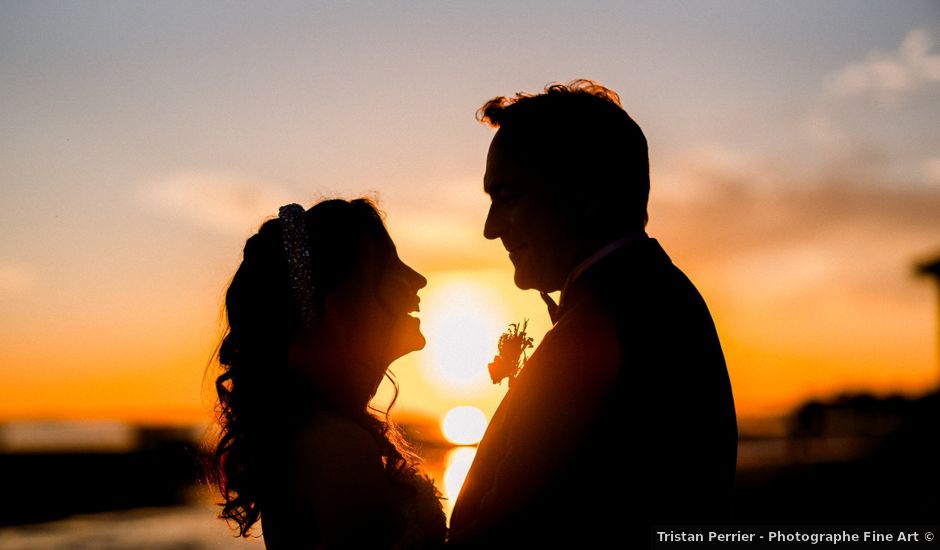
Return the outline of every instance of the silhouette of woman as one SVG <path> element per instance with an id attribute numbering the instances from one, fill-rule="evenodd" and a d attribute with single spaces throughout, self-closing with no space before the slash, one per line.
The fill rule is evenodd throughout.
<path id="1" fill-rule="evenodd" d="M 402 262 L 375 206 L 366 199 L 322 201 L 306 211 L 298 205 L 283 206 L 278 218 L 267 221 L 246 243 L 243 259 L 226 292 L 227 331 L 217 352 L 221 370 L 216 383 L 221 434 L 208 471 L 224 500 L 220 517 L 237 523 L 240 536 L 247 536 L 259 518 L 267 550 L 286 548 L 426 548 L 443 544 L 446 523 L 437 491 L 418 468 L 415 456 L 409 453 L 394 425 L 369 405 L 392 360 L 425 346 L 418 320 L 409 314 L 418 311 L 418 290 L 426 285 L 426 279 Z"/>

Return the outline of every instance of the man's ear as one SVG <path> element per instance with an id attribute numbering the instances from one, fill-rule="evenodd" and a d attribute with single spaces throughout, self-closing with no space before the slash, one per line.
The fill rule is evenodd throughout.
<path id="1" fill-rule="evenodd" d="M 605 203 L 603 198 L 591 193 L 582 187 L 571 195 L 571 205 L 575 210 L 579 227 L 585 230 L 598 226 L 603 226 L 606 222 L 604 218 L 609 217 L 610 205 Z"/>
<path id="2" fill-rule="evenodd" d="M 580 196 L 578 204 L 579 208 L 579 212 L 583 220 L 587 222 L 596 221 L 602 216 L 606 215 L 607 206 L 602 204 L 594 197 Z"/>

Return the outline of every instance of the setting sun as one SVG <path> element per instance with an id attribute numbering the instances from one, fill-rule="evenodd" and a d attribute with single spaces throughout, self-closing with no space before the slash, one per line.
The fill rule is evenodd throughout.
<path id="1" fill-rule="evenodd" d="M 489 386 L 486 367 L 496 351 L 495 346 L 504 324 L 505 313 L 497 294 L 489 287 L 467 278 L 455 276 L 436 285 L 432 283 L 422 295 L 422 326 L 428 342 L 422 367 L 428 378 L 443 390 L 456 391 L 472 391 Z"/>
<path id="2" fill-rule="evenodd" d="M 482 438 L 488 422 L 483 412 L 478 408 L 470 406 L 461 406 L 449 410 L 441 421 L 442 432 L 449 442 L 459 445 L 472 445 L 478 443 Z"/>

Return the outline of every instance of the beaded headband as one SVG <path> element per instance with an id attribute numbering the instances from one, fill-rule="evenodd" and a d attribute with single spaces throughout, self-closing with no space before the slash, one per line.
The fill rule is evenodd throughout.
<path id="1" fill-rule="evenodd" d="M 292 290 L 303 320 L 309 326 L 314 322 L 316 315 L 310 251 L 307 246 L 307 236 L 304 219 L 305 209 L 297 204 L 289 204 L 279 208 L 279 219 L 281 223 L 284 248 L 287 259 L 288 269 Z"/>

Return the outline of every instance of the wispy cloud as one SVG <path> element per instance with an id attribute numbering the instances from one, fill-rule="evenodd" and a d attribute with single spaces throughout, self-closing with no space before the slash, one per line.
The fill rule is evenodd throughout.
<path id="1" fill-rule="evenodd" d="M 192 172 L 179 174 L 148 183 L 141 190 L 142 199 L 152 209 L 202 227 L 230 234 L 243 234 L 257 227 L 266 217 L 276 214 L 278 207 L 290 201 L 288 192 L 278 186 L 229 175 L 209 172 Z"/>
<path id="2" fill-rule="evenodd" d="M 428 270 L 473 269 L 484 269 L 509 265 L 502 247 L 499 243 L 486 241 L 483 235 L 483 227 L 489 202 L 483 192 L 479 178 L 458 178 L 450 181 L 437 182 L 420 189 L 412 189 L 405 195 L 390 198 L 385 204 L 388 208 L 388 225 L 393 238 L 399 244 L 399 248 L 408 254 L 406 261 L 412 261 Z M 434 196 L 434 207 L 430 209 L 427 196 Z"/>
<path id="3" fill-rule="evenodd" d="M 922 170 L 925 180 L 929 183 L 940 187 L 940 156 L 935 156 L 924 161 L 922 165 Z"/>
<path id="4" fill-rule="evenodd" d="M 922 386 L 934 376 L 930 368 L 932 295 L 928 284 L 913 275 L 914 263 L 940 254 L 940 186 L 925 186 L 915 182 L 861 176 L 859 171 L 828 166 L 798 173 L 776 167 L 765 158 L 713 145 L 699 148 L 676 160 L 671 182 L 653 180 L 650 233 L 661 241 L 676 263 L 692 277 L 711 307 L 723 339 L 737 397 L 742 395 L 744 407 L 779 406 L 780 395 L 819 395 L 849 386 L 871 389 L 881 379 L 886 386 Z M 692 196 L 682 196 L 685 188 L 694 189 Z"/>
<path id="5" fill-rule="evenodd" d="M 836 125 L 832 118 L 821 113 L 817 112 L 806 116 L 799 122 L 800 128 L 813 145 L 821 147 L 829 151 L 841 149 L 845 148 L 850 139 L 846 132 Z"/>
<path id="6" fill-rule="evenodd" d="M 908 33 L 896 51 L 887 51 L 875 50 L 871 52 L 862 60 L 853 62 L 831 75 L 824 84 L 828 94 L 834 97 L 844 97 L 868 94 L 888 103 L 926 86 L 940 82 L 940 54 L 933 52 L 935 39 L 926 28 L 915 28 Z"/>
<path id="7" fill-rule="evenodd" d="M 37 282 L 35 270 L 29 266 L 20 262 L 0 260 L 0 296 L 18 294 L 29 290 L 35 286 Z"/>
<path id="8" fill-rule="evenodd" d="M 828 171 L 808 176 L 790 176 L 757 159 L 749 160 L 742 153 L 725 151 L 712 145 L 692 151 L 663 185 L 670 191 L 658 194 L 655 180 L 651 208 L 651 229 L 674 245 L 681 256 L 705 270 L 713 270 L 724 277 L 747 278 L 751 287 L 759 280 L 767 284 L 757 293 L 770 300 L 787 285 L 786 292 L 824 293 L 834 288 L 859 295 L 872 292 L 887 280 L 902 281 L 908 279 L 911 263 L 919 256 L 940 246 L 940 224 L 935 213 L 940 211 L 940 188 L 859 180 L 855 172 L 837 173 Z M 703 151 L 711 151 L 715 159 L 703 158 Z M 681 189 L 691 189 L 691 196 L 683 196 Z"/>

